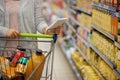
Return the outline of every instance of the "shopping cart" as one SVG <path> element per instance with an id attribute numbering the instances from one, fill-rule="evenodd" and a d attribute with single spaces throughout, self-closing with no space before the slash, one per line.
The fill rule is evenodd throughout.
<path id="1" fill-rule="evenodd" d="M 48 50 L 42 50 L 40 48 L 36 49 L 28 48 L 30 47 L 18 46 L 17 48 L 15 47 L 6 47 L 0 46 L 0 80 L 41 80 L 39 79 L 44 80 L 52 80 L 53 69 L 54 53 L 55 43 L 57 39 L 57 35 L 56 34 L 52 35 L 38 34 L 34 34 L 20 33 L 21 37 L 27 37 L 27 38 L 31 37 L 38 38 L 43 38 L 43 40 L 39 39 L 34 40 L 24 39 L 14 39 L 2 38 L 1 36 L 0 40 L 7 41 L 11 41 L 28 42 L 28 43 L 35 42 L 39 44 L 40 43 L 50 43 L 46 45 L 50 48 L 47 47 Z M 39 60 L 39 57 L 34 57 L 34 55 L 32 55 L 37 53 L 38 51 L 40 55 L 41 56 Z M 22 53 L 16 56 L 17 52 L 18 50 L 18 53 Z M 37 60 L 37 66 L 36 64 L 35 60 L 36 62 Z M 50 39 L 45 39 L 45 38 L 49 38 Z M 11 56 L 8 55 L 11 54 Z M 23 63 L 26 62 L 26 64 Z M 14 63 L 15 65 L 12 64 Z M 17 58 L 17 62 L 16 60 Z"/>

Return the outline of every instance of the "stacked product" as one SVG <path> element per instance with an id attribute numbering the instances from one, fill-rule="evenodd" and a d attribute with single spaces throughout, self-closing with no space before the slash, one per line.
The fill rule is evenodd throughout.
<path id="1" fill-rule="evenodd" d="M 99 57 L 100 56 L 96 54 L 98 53 L 96 53 L 91 49 L 89 50 L 91 51 L 87 53 L 87 57 L 91 62 L 98 70 L 99 72 L 100 70 L 100 72 L 105 79 L 108 80 L 117 80 L 117 78 L 114 73 L 112 69 Z"/>
<path id="2" fill-rule="evenodd" d="M 92 8 L 91 4 L 92 0 L 77 0 L 77 6 L 81 9 L 89 11 L 91 11 Z"/>
<path id="3" fill-rule="evenodd" d="M 79 52 L 74 52 L 71 56 L 75 64 L 79 70 L 84 80 L 102 80 L 100 78 L 90 66 L 90 64 L 89 66 L 80 54 Z"/>
<path id="4" fill-rule="evenodd" d="M 106 56 L 112 63 L 116 64 L 116 56 L 117 48 L 113 42 L 104 36 L 99 33 L 95 31 L 93 31 L 92 34 L 92 40 L 91 41 L 93 45 L 97 48 L 98 48 L 98 50 Z"/>
<path id="5" fill-rule="evenodd" d="M 77 18 L 79 23 L 83 25 L 83 26 L 89 28 L 87 29 L 91 29 L 91 21 L 92 17 L 86 14 L 82 13 L 77 15 L 79 16 Z"/>
<path id="6" fill-rule="evenodd" d="M 92 11 L 92 23 L 98 27 L 104 30 L 105 31 L 106 31 L 116 36 L 117 38 L 118 32 L 118 18 L 115 16 L 110 15 L 109 11 L 103 9 L 99 10 L 95 8 L 97 7 L 94 7 Z"/>

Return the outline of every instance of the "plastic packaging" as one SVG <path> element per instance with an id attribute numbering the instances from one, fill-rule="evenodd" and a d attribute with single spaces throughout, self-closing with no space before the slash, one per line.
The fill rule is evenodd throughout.
<path id="1" fill-rule="evenodd" d="M 19 47 L 17 51 L 16 49 L 16 53 L 15 53 L 13 58 L 11 62 L 11 66 L 16 66 L 16 65 L 18 61 L 21 57 L 24 57 L 25 53 L 24 54 L 25 49 L 20 48 Z"/>
<path id="2" fill-rule="evenodd" d="M 31 78 L 33 78 L 30 80 L 37 78 L 35 79 L 40 79 L 43 69 L 45 60 L 44 62 L 43 59 L 46 57 L 44 56 L 46 55 L 42 54 L 42 50 L 37 50 L 36 53 L 32 53 L 32 55 L 28 61 L 27 69 L 25 75 L 25 80 L 27 80 L 28 76 L 30 76 L 30 74 L 36 69 L 34 68 L 38 68 L 37 67 L 41 62 L 41 65 L 39 67 L 32 76 Z M 43 62 L 42 63 L 42 61 L 43 61 Z"/>

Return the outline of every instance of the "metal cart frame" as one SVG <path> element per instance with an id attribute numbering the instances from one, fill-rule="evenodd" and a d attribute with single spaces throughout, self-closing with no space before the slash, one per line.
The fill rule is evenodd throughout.
<path id="1" fill-rule="evenodd" d="M 32 72 L 29 76 L 27 80 L 40 80 L 40 79 L 44 80 L 52 80 L 53 73 L 53 69 L 54 57 L 54 51 L 55 45 L 57 38 L 57 34 L 52 35 L 38 34 L 33 34 L 21 33 L 20 35 L 23 37 L 28 37 L 43 38 L 52 38 L 49 40 L 30 40 L 16 39 L 7 39 L 8 42 L 9 41 L 17 41 L 32 42 L 37 42 L 50 43 L 50 50 L 48 51 L 43 51 L 44 54 L 45 52 L 45 57 L 37 66 Z M 34 76 L 33 76 L 37 70 L 41 65 L 44 61 L 45 62 L 44 69 L 45 75 L 42 74 L 41 78 L 39 79 L 37 78 Z M 7 48 L 7 50 L 11 50 L 11 49 L 16 47 L 6 47 L 0 46 L 0 54 L 3 54 L 1 55 L 0 56 L 3 56 L 5 49 Z M 29 50 L 30 53 L 32 54 L 33 49 L 27 48 L 24 49 Z M 6 40 L 6 38 L 0 38 L 5 40 Z M 0 71 L 1 73 L 3 72 L 1 71 Z"/>

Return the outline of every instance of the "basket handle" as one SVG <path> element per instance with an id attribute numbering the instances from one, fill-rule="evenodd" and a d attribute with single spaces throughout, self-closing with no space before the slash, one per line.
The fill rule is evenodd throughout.
<path id="1" fill-rule="evenodd" d="M 40 38 L 50 38 L 54 40 L 55 43 L 57 39 L 57 34 L 50 35 L 46 34 L 37 34 L 25 33 L 20 33 L 20 36 L 23 37 L 27 37 Z"/>

